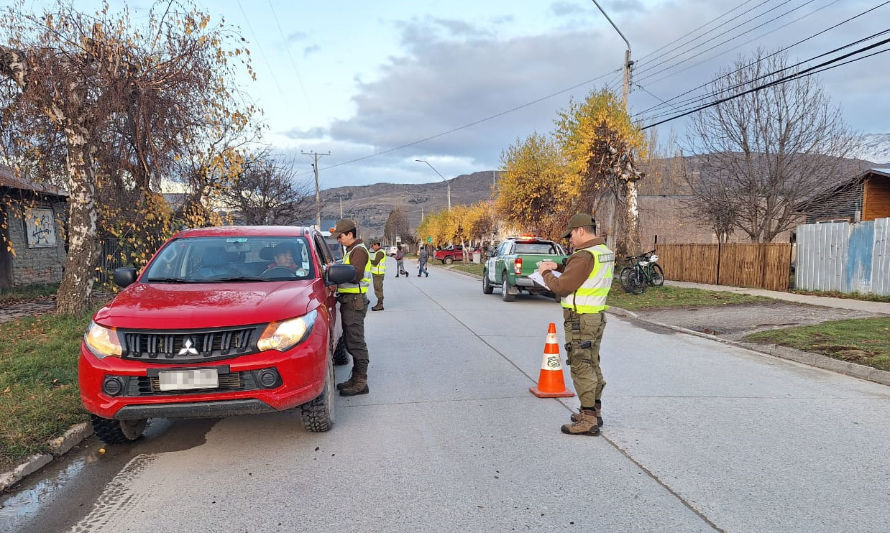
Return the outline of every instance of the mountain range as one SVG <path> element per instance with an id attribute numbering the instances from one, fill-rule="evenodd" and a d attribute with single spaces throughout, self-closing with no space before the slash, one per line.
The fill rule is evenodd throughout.
<path id="1" fill-rule="evenodd" d="M 890 165 L 890 133 L 882 134 L 867 134 L 862 136 L 862 141 L 861 146 L 856 155 L 857 158 L 872 162 L 882 166 Z"/>
<path id="2" fill-rule="evenodd" d="M 348 186 L 328 189 L 320 191 L 322 207 L 322 228 L 331 227 L 341 217 L 355 219 L 364 238 L 382 236 L 387 217 L 396 206 L 406 213 L 411 230 L 417 227 L 423 215 L 447 208 L 448 204 L 448 186 L 444 181 L 420 184 L 402 184 L 382 183 L 360 186 Z M 499 172 L 495 170 L 486 170 L 458 176 L 449 180 L 452 205 L 470 204 L 490 198 Z M 890 165 L 890 133 L 884 134 L 868 134 L 863 136 L 860 148 L 854 155 L 860 166 L 885 166 Z M 659 168 L 671 166 L 668 160 L 660 160 L 649 172 L 650 179 L 640 194 L 685 194 L 685 188 L 675 172 Z"/>

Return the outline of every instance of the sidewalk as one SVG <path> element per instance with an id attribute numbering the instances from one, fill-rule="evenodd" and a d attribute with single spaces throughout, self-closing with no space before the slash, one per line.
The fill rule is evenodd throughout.
<path id="1" fill-rule="evenodd" d="M 716 291 L 722 291 L 759 296 L 803 304 L 834 308 L 845 309 L 890 315 L 890 303 L 807 295 L 753 288 L 744 288 L 688 282 L 670 281 L 665 281 L 665 285 L 687 288 Z"/>

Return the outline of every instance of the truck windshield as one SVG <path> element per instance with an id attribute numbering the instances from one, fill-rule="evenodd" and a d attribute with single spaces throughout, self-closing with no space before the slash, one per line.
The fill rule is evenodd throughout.
<path id="1" fill-rule="evenodd" d="M 145 282 L 171 282 L 194 283 L 237 281 L 273 281 L 310 279 L 314 277 L 314 267 L 308 242 L 303 237 L 190 237 L 169 242 L 149 265 L 143 278 Z"/>
<path id="2" fill-rule="evenodd" d="M 561 255 L 562 253 L 554 243 L 522 243 L 516 242 L 514 252 L 516 254 L 528 254 L 551 255 Z"/>

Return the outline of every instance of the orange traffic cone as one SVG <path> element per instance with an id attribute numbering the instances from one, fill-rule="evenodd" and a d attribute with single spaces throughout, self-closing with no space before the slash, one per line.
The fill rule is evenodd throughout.
<path id="1" fill-rule="evenodd" d="M 561 364 L 561 360 L 558 346 L 556 338 L 556 325 L 550 322 L 546 339 L 542 364 L 537 387 L 532 387 L 528 390 L 538 397 L 548 398 L 563 397 L 570 397 L 575 396 L 573 392 L 566 390 Z"/>

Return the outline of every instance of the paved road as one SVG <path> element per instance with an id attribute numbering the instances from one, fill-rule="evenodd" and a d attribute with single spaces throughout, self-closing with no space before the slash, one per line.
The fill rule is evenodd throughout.
<path id="1" fill-rule="evenodd" d="M 408 531 L 886 531 L 890 516 L 890 470 L 885 449 L 890 437 L 890 388 L 693 337 L 610 318 L 603 344 L 606 389 L 602 437 L 565 437 L 558 430 L 578 400 L 540 400 L 527 392 L 538 376 L 548 322 L 561 320 L 560 307 L 545 298 L 521 297 L 511 304 L 481 293 L 477 280 L 436 268 L 429 278 L 387 278 L 386 311 L 369 314 L 367 325 L 372 359 L 370 395 L 338 400 L 338 423 L 329 434 L 304 433 L 296 413 L 157 424 L 144 442 L 98 455 L 95 442 L 80 455 L 82 478 L 94 476 L 20 529 L 46 532 L 74 527 L 74 531 L 335 531 L 339 532 Z M 95 472 L 112 469 L 107 482 Z"/>

